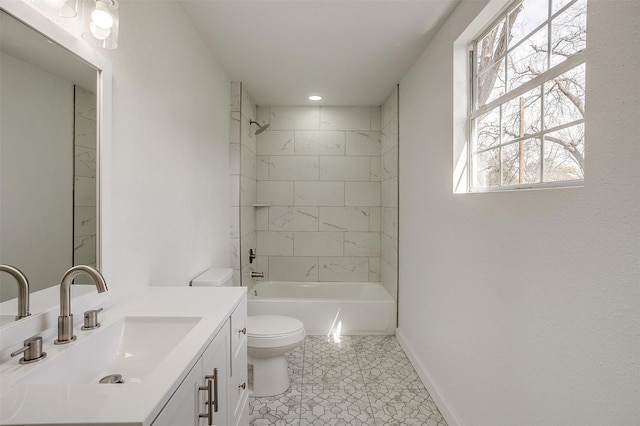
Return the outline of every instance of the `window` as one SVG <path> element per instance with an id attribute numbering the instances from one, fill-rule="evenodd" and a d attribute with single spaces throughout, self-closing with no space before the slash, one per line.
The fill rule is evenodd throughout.
<path id="1" fill-rule="evenodd" d="M 471 191 L 478 191 L 545 186 L 568 186 L 580 184 L 584 177 L 585 70 L 586 18 L 587 0 L 519 0 L 510 4 L 487 29 L 471 42 L 471 90 L 469 120 L 470 129 L 469 176 Z"/>

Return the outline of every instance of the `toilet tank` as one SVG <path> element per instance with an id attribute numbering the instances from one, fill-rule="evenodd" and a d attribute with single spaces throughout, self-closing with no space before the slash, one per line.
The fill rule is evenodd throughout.
<path id="1" fill-rule="evenodd" d="M 233 270 L 229 268 L 211 268 L 206 271 L 195 278 L 191 281 L 190 286 L 220 287 L 221 286 L 233 286 L 232 280 Z"/>

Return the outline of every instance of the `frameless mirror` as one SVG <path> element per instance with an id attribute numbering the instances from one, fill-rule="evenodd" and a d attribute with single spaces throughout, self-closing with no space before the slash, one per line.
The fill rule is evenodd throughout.
<path id="1" fill-rule="evenodd" d="M 50 307 L 38 302 L 33 296 L 58 283 L 65 271 L 73 265 L 85 264 L 100 268 L 99 235 L 98 157 L 100 70 L 42 33 L 0 9 L 0 263 L 17 267 L 27 276 L 30 286 L 32 314 Z M 11 317 L 18 288 L 12 276 L 0 272 L 0 317 Z"/>

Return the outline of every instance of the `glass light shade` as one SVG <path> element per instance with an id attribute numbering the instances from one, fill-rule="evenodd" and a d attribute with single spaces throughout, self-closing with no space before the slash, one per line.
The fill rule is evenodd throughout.
<path id="1" fill-rule="evenodd" d="M 308 99 L 314 101 L 318 101 L 322 99 L 322 97 L 317 95 L 311 95 L 313 96 L 309 96 Z"/>
<path id="2" fill-rule="evenodd" d="M 108 28 L 103 28 L 95 24 L 95 22 L 91 22 L 90 25 L 90 31 L 93 36 L 97 39 L 100 40 L 104 40 L 108 38 L 111 33 L 110 29 Z"/>
<path id="3" fill-rule="evenodd" d="M 118 44 L 118 37 L 119 21 L 118 12 L 119 6 L 117 0 L 89 0 L 85 5 L 85 9 L 83 12 L 83 27 L 82 36 L 86 41 L 95 46 L 106 49 L 115 49 Z"/>
<path id="4" fill-rule="evenodd" d="M 106 29 L 110 29 L 113 25 L 113 18 L 106 5 L 103 1 L 97 1 L 96 6 L 91 15 L 92 23 L 101 28 Z"/>
<path id="5" fill-rule="evenodd" d="M 78 3 L 77 0 L 33 0 L 34 4 L 43 9 L 55 13 L 58 17 L 72 18 L 77 16 Z"/>

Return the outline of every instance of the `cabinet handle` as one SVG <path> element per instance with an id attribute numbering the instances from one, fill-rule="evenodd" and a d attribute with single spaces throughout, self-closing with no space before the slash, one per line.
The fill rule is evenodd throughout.
<path id="1" fill-rule="evenodd" d="M 243 328 L 238 330 L 238 332 L 246 335 L 246 327 Z"/>
<path id="2" fill-rule="evenodd" d="M 199 386 L 199 390 L 207 390 L 207 401 L 204 403 L 207 407 L 207 413 L 199 413 L 199 418 L 207 418 L 209 426 L 213 425 L 213 410 L 211 409 L 212 399 L 212 395 L 213 389 L 212 382 L 209 375 L 204 378 L 207 380 L 207 386 Z"/>
<path id="3" fill-rule="evenodd" d="M 247 382 L 243 383 L 240 385 L 238 387 L 244 390 L 245 388 L 246 390 L 246 383 Z"/>
<path id="4" fill-rule="evenodd" d="M 213 401 L 214 407 L 214 412 L 218 413 L 218 369 L 214 367 L 214 373 L 213 377 L 214 383 L 214 403 Z"/>
<path id="5" fill-rule="evenodd" d="M 205 376 L 205 379 L 209 381 L 210 384 L 213 380 L 213 400 L 210 399 L 210 404 L 214 405 L 213 406 L 213 412 L 218 412 L 218 376 L 219 376 L 217 368 L 214 368 L 213 375 L 211 375 Z"/>

